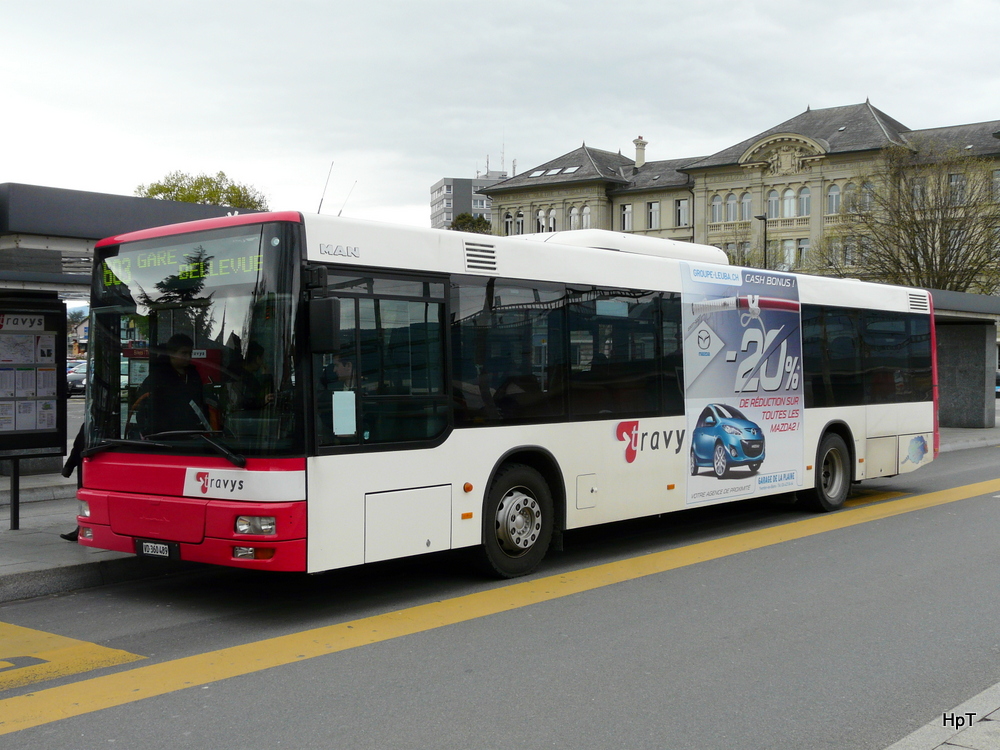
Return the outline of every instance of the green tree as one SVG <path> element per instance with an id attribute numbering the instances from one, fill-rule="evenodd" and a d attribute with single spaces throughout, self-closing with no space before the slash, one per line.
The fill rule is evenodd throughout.
<path id="1" fill-rule="evenodd" d="M 265 196 L 254 187 L 234 182 L 222 171 L 213 176 L 203 173 L 193 176 L 180 171 L 169 172 L 161 181 L 138 186 L 134 195 L 148 198 L 233 207 L 251 210 L 269 210 Z"/>
<path id="2" fill-rule="evenodd" d="M 73 330 L 81 323 L 89 317 L 89 309 L 85 308 L 75 308 L 67 312 L 67 326 L 69 330 Z"/>
<path id="3" fill-rule="evenodd" d="M 463 213 L 456 216 L 453 220 L 450 227 L 452 230 L 485 234 L 490 234 L 492 230 L 489 220 L 482 216 L 473 217 L 470 213 Z"/>

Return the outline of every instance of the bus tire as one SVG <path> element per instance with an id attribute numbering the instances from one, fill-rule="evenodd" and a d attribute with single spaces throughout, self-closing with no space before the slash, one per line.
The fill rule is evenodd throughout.
<path id="1" fill-rule="evenodd" d="M 827 433 L 820 442 L 816 455 L 814 488 L 806 493 L 806 499 L 809 506 L 818 511 L 828 512 L 841 509 L 846 501 L 852 479 L 851 472 L 851 458 L 846 444 L 842 437 L 835 433 Z"/>
<path id="2" fill-rule="evenodd" d="M 480 551 L 481 563 L 487 572 L 505 578 L 527 575 L 539 565 L 547 552 L 553 534 L 555 517 L 553 500 L 547 483 L 539 472 L 527 465 L 512 463 L 501 468 L 493 480 L 484 504 L 483 541 Z"/>

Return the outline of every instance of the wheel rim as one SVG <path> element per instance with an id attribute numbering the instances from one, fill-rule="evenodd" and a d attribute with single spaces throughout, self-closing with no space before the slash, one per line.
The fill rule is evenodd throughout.
<path id="1" fill-rule="evenodd" d="M 726 459 L 725 450 L 722 445 L 717 445 L 714 452 L 714 469 L 716 474 L 720 476 L 725 473 L 727 463 Z"/>
<path id="2" fill-rule="evenodd" d="M 830 449 L 824 456 L 821 470 L 820 485 L 826 498 L 835 499 L 839 497 L 843 487 L 845 474 L 843 457 L 837 449 Z"/>
<path id="3" fill-rule="evenodd" d="M 541 507 L 533 496 L 525 492 L 523 488 L 513 488 L 503 497 L 498 505 L 496 517 L 496 532 L 499 545 L 506 554 L 514 557 L 522 555 L 531 549 L 539 537 L 542 527 L 542 518 Z"/>

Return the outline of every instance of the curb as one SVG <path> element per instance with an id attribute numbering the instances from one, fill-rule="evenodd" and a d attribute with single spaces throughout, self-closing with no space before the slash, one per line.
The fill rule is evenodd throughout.
<path id="1" fill-rule="evenodd" d="M 52 500 L 75 499 L 77 488 L 75 484 L 60 484 L 30 487 L 20 487 L 18 495 L 19 504 Z M 0 507 L 11 505 L 11 493 L 9 489 L 0 490 Z"/>
<path id="2" fill-rule="evenodd" d="M 56 568 L 11 574 L 0 578 L 0 603 L 66 593 L 88 588 L 179 574 L 196 570 L 205 567 L 196 563 L 174 562 L 143 559 L 129 556 L 115 559 L 84 563 Z"/>

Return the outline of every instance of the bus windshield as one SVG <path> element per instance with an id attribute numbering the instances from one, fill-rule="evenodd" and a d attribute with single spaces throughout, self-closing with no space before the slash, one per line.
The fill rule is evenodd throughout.
<path id="1" fill-rule="evenodd" d="M 296 378 L 293 339 L 298 264 L 294 261 L 299 232 L 293 224 L 275 223 L 227 228 L 133 242 L 98 250 L 90 335 L 93 374 L 88 392 L 88 446 L 221 454 L 238 463 L 245 456 L 301 455 L 303 448 L 301 378 Z"/>

